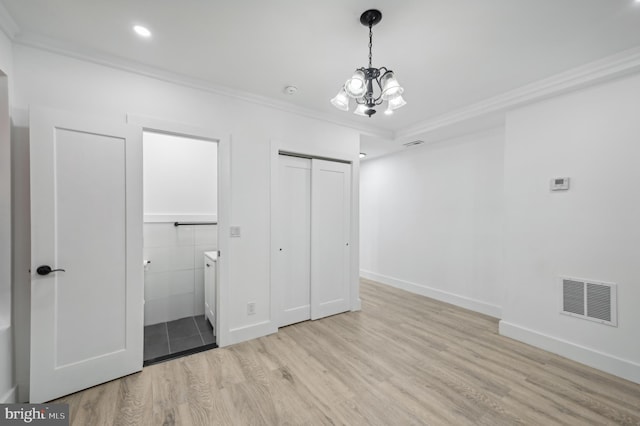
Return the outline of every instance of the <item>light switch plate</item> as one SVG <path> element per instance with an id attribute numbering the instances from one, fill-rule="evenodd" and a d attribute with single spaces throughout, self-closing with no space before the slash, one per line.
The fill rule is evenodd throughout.
<path id="1" fill-rule="evenodd" d="M 241 236 L 241 228 L 238 226 L 231 226 L 230 229 L 230 236 L 233 237 L 237 238 Z"/>

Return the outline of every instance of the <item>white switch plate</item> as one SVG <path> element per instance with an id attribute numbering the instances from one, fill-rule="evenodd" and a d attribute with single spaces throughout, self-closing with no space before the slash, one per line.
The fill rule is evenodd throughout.
<path id="1" fill-rule="evenodd" d="M 230 236 L 232 237 L 236 237 L 236 238 L 241 236 L 241 230 L 240 226 L 231 226 L 230 229 Z"/>
<path id="2" fill-rule="evenodd" d="M 253 315 L 256 313 L 255 310 L 255 302 L 249 302 L 247 305 L 247 314 L 249 315 Z"/>

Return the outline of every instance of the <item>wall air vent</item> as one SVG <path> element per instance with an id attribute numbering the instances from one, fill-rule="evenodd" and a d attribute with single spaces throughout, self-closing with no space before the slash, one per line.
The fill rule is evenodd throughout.
<path id="1" fill-rule="evenodd" d="M 616 284 L 608 283 L 564 277 L 560 277 L 561 287 L 561 313 L 572 316 L 597 322 L 613 326 L 617 326 L 617 288 Z"/>
<path id="2" fill-rule="evenodd" d="M 424 141 L 420 140 L 416 140 L 414 141 L 413 141 L 402 144 L 405 148 L 407 148 L 419 145 L 424 144 Z"/>

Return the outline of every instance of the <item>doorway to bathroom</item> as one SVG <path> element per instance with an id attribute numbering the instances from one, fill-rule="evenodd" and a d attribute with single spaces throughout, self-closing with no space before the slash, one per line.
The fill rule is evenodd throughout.
<path id="1" fill-rule="evenodd" d="M 144 281 L 144 366 L 216 347 L 216 313 L 218 234 L 218 141 L 146 129 L 143 133 L 143 208 L 144 212 L 143 235 Z"/>

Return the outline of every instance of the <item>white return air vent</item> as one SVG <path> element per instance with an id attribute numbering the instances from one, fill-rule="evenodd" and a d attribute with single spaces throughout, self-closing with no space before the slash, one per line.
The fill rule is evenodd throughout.
<path id="1" fill-rule="evenodd" d="M 617 326 L 617 288 L 616 284 L 608 283 L 564 277 L 560 277 L 561 289 L 561 313 L 613 326 Z"/>

